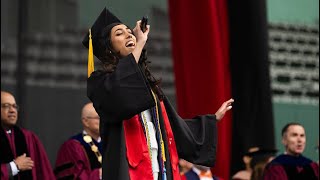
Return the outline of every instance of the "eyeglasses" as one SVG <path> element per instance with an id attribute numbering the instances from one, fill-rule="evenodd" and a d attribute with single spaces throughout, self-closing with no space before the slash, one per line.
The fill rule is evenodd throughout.
<path id="1" fill-rule="evenodd" d="M 84 118 L 89 119 L 96 119 L 100 120 L 100 117 L 99 116 L 97 117 L 88 116 Z"/>
<path id="2" fill-rule="evenodd" d="M 16 104 L 3 103 L 5 104 L 1 104 L 1 108 L 6 109 L 4 110 L 9 110 L 11 108 L 16 109 L 18 111 L 19 110 L 19 106 Z"/>

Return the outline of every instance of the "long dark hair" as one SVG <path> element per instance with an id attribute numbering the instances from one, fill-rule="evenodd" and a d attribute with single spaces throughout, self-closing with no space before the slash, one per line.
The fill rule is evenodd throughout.
<path id="1" fill-rule="evenodd" d="M 159 99 L 162 100 L 164 97 L 164 95 L 160 87 L 161 82 L 161 78 L 159 79 L 155 78 L 151 72 L 149 68 L 148 64 L 151 64 L 151 61 L 147 60 L 147 50 L 145 49 L 143 49 L 139 60 L 139 65 L 144 71 L 144 73 L 153 91 L 157 94 Z"/>
<path id="2" fill-rule="evenodd" d="M 113 28 L 107 27 L 104 32 L 103 35 L 104 40 L 106 45 L 105 56 L 99 58 L 101 61 L 104 72 L 111 73 L 115 71 L 120 58 L 120 52 L 115 52 L 113 49 L 111 41 L 111 29 Z M 164 95 L 160 87 L 161 81 L 161 79 L 158 79 L 154 77 L 150 70 L 148 65 L 152 62 L 148 61 L 147 54 L 147 50 L 143 49 L 138 63 L 142 70 L 151 88 L 157 95 L 160 100 L 164 99 Z"/>

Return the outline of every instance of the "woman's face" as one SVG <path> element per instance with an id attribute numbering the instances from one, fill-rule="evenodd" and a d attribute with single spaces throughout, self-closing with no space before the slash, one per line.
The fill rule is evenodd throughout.
<path id="1" fill-rule="evenodd" d="M 123 57 L 128 55 L 135 49 L 136 45 L 136 38 L 133 34 L 131 30 L 126 25 L 122 24 L 114 26 L 111 30 L 111 35 L 110 33 L 111 38 L 111 42 L 114 52 L 120 52 L 120 56 Z"/>

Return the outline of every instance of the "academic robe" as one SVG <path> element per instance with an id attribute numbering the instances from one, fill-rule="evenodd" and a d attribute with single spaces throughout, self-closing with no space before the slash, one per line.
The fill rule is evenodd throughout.
<path id="1" fill-rule="evenodd" d="M 307 158 L 301 155 L 297 157 L 283 154 L 284 155 L 280 155 L 273 160 L 266 166 L 263 177 L 264 180 L 315 180 L 319 179 L 319 168 L 318 164 Z"/>
<path id="2" fill-rule="evenodd" d="M 157 98 L 155 103 L 147 81 L 140 67 L 136 62 L 132 54 L 120 59 L 114 73 L 106 73 L 102 71 L 96 71 L 92 73 L 87 83 L 87 94 L 100 117 L 100 135 L 102 139 L 102 150 L 103 160 L 102 164 L 103 172 L 103 179 L 108 180 L 148 180 L 153 179 L 152 170 L 145 134 L 139 114 L 143 111 L 154 107 L 157 103 L 159 115 L 159 122 L 164 143 L 166 160 L 165 164 L 167 179 L 172 180 L 180 179 L 178 164 L 178 159 L 183 158 L 190 162 L 207 166 L 213 166 L 215 161 L 217 137 L 216 120 L 215 115 L 208 115 L 198 116 L 192 119 L 184 120 L 178 115 L 166 97 L 161 101 Z M 161 172 L 158 179 L 162 179 Z"/>
<path id="3" fill-rule="evenodd" d="M 101 164 L 92 150 L 90 145 L 83 140 L 83 134 L 79 133 L 68 140 L 62 144 L 58 152 L 57 158 L 56 160 L 54 173 L 55 173 L 57 179 L 68 179 L 89 180 L 100 180 L 99 171 L 100 167 L 101 169 Z M 97 142 L 92 138 L 95 145 L 101 150 L 100 143 Z"/>
<path id="4" fill-rule="evenodd" d="M 31 170 L 25 171 L 21 171 L 13 178 L 16 179 L 45 180 L 54 180 L 55 178 L 53 173 L 52 168 L 48 159 L 44 148 L 37 136 L 32 132 L 17 126 L 14 126 L 11 130 L 11 135 L 7 134 L 5 130 L 1 126 L 0 135 L 0 151 L 1 173 L 1 180 L 8 180 L 9 178 L 11 168 L 10 168 L 9 164 L 12 160 L 26 152 L 26 156 L 31 158 L 34 162 L 34 166 Z M 11 141 L 8 139 L 11 138 Z"/>

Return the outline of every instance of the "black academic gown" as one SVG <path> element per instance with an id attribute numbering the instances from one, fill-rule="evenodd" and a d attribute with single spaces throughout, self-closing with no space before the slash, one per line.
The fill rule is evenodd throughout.
<path id="1" fill-rule="evenodd" d="M 87 95 L 92 102 L 96 110 L 100 117 L 100 134 L 102 139 L 103 173 L 103 179 L 122 180 L 129 180 L 128 164 L 126 154 L 126 143 L 124 134 L 123 121 L 127 120 L 143 111 L 154 107 L 155 103 L 149 88 L 148 83 L 139 66 L 136 62 L 132 54 L 131 54 L 121 59 L 120 59 L 116 69 L 113 73 L 106 73 L 102 71 L 95 71 L 88 80 L 87 87 Z M 194 119 L 184 120 L 178 115 L 166 97 L 163 100 L 173 133 L 179 158 L 182 158 L 194 163 L 213 167 L 215 160 L 217 137 L 216 120 L 214 115 L 197 116 Z M 159 113 L 159 120 L 164 142 L 166 152 L 165 152 L 167 160 L 165 165 L 167 170 L 167 180 L 173 179 L 170 162 L 170 155 L 168 151 L 168 140 L 166 136 L 162 113 Z M 158 99 L 159 112 L 162 112 Z"/>

